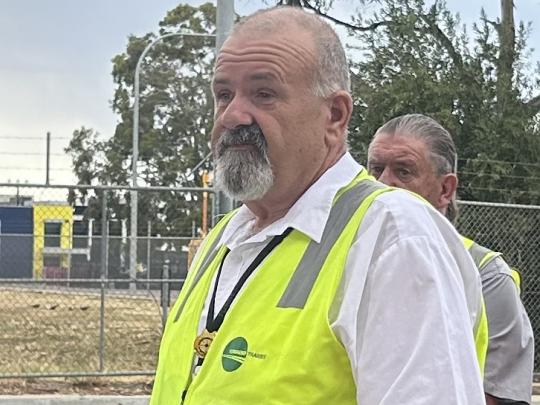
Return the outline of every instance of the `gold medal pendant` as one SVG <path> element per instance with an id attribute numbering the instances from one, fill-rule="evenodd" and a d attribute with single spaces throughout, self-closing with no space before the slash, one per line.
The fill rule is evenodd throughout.
<path id="1" fill-rule="evenodd" d="M 216 332 L 210 332 L 206 329 L 198 336 L 197 336 L 194 342 L 194 349 L 196 353 L 200 358 L 204 358 L 209 350 L 210 346 L 216 335 Z"/>

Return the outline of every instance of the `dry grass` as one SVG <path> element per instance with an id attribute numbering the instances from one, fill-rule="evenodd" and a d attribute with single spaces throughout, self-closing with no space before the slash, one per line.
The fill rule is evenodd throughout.
<path id="1" fill-rule="evenodd" d="M 100 322 L 100 295 L 89 290 L 67 291 L 49 289 L 45 290 L 9 287 L 0 289 L 0 354 L 0 375 L 32 373 L 99 372 Z M 124 296 L 108 294 L 105 300 L 105 334 L 103 371 L 134 371 L 155 369 L 157 353 L 161 332 L 161 315 L 159 305 L 149 296 L 142 297 Z"/>

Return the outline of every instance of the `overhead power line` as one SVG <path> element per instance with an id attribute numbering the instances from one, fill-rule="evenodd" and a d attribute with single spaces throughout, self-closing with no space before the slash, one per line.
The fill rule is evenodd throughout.
<path id="1" fill-rule="evenodd" d="M 527 176 L 511 175 L 497 173 L 489 172 L 485 172 L 479 173 L 467 171 L 458 171 L 458 175 L 465 175 L 480 176 L 484 177 L 493 176 L 497 176 L 505 178 L 522 179 L 529 181 L 538 180 L 540 180 L 540 177 L 531 176 Z"/>
<path id="2" fill-rule="evenodd" d="M 459 158 L 458 161 L 472 161 L 476 162 L 495 163 L 505 164 L 516 165 L 539 167 L 540 169 L 540 163 L 524 162 L 507 161 L 499 160 L 485 159 L 469 158 L 471 159 L 463 158 Z"/>
<path id="3" fill-rule="evenodd" d="M 46 140 L 46 136 L 11 136 L 7 135 L 5 136 L 0 136 L 0 139 L 22 140 L 38 140 L 42 141 Z M 54 136 L 56 137 L 51 137 L 51 139 L 56 140 L 68 140 L 72 138 L 64 137 L 58 137 Z"/>
<path id="4" fill-rule="evenodd" d="M 4 166 L 0 166 L 0 170 L 26 170 L 39 171 L 43 171 L 44 169 L 45 168 L 27 167 L 14 167 Z M 72 169 L 66 168 L 51 168 L 48 170 L 55 171 L 72 171 Z"/>
<path id="5" fill-rule="evenodd" d="M 488 188 L 480 187 L 462 186 L 458 186 L 458 190 L 475 190 L 480 191 L 495 192 L 515 193 L 517 192 L 526 194 L 531 195 L 539 195 L 540 197 L 540 192 L 525 190 L 514 189 L 500 188 Z"/>
<path id="6" fill-rule="evenodd" d="M 0 155 L 5 155 L 10 156 L 8 155 L 19 156 L 45 156 L 46 154 L 45 152 L 41 153 L 25 152 L 14 152 L 0 151 Z M 65 154 L 59 153 L 51 153 L 50 156 L 55 156 L 66 157 L 70 157 Z"/>

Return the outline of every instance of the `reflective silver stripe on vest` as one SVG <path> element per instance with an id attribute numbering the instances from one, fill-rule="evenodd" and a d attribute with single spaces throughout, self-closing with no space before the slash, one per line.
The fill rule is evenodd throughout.
<path id="1" fill-rule="evenodd" d="M 215 238 L 208 252 L 210 252 L 205 258 L 193 280 L 184 298 L 184 299 L 179 307 L 174 319 L 175 323 L 179 318 L 187 300 L 191 293 L 205 273 L 210 264 L 214 259 L 219 251 L 219 247 L 217 246 L 221 239 L 223 233 L 226 227 L 226 225 L 221 228 L 218 234 Z"/>
<path id="2" fill-rule="evenodd" d="M 312 240 L 309 244 L 286 289 L 277 306 L 280 308 L 303 308 L 326 259 L 328 254 L 356 211 L 368 196 L 380 189 L 387 188 L 381 183 L 369 180 L 362 180 L 356 185 L 343 193 L 332 208 L 322 236 L 320 244 Z"/>
<path id="3" fill-rule="evenodd" d="M 475 264 L 479 271 L 483 269 L 490 261 L 489 260 L 486 264 L 485 262 L 481 269 L 480 265 L 484 257 L 492 251 L 480 245 L 475 242 L 473 242 L 473 243 L 469 249 L 469 252 Z"/>

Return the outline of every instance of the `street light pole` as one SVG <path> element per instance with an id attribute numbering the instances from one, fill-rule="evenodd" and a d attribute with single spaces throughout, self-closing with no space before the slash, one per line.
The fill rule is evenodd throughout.
<path id="1" fill-rule="evenodd" d="M 137 250 L 138 206 L 138 192 L 136 188 L 138 185 L 137 177 L 138 177 L 137 167 L 139 150 L 139 105 L 140 69 L 145 57 L 151 48 L 158 42 L 166 38 L 175 36 L 206 37 L 215 37 L 215 35 L 208 34 L 186 33 L 179 32 L 177 33 L 171 33 L 160 36 L 146 46 L 139 58 L 136 65 L 134 80 L 134 95 L 133 118 L 132 144 L 133 148 L 131 184 L 133 188 L 130 192 L 131 198 L 131 206 L 130 215 L 131 219 L 130 244 L 129 276 L 132 281 L 136 279 Z M 130 289 L 136 289 L 135 282 L 130 282 Z"/>
<path id="2" fill-rule="evenodd" d="M 235 18 L 234 5 L 234 0 L 217 0 L 216 31 L 216 54 L 221 47 L 232 30 Z M 222 190 L 217 193 L 217 215 L 221 216 L 232 210 L 234 204 L 233 200 L 226 195 Z"/>

